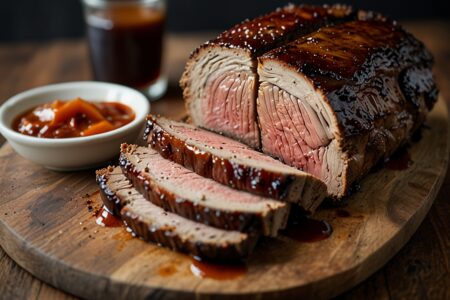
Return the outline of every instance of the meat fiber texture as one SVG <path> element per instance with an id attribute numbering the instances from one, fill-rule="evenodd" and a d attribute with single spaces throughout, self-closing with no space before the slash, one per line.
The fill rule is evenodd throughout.
<path id="1" fill-rule="evenodd" d="M 246 258 L 254 249 L 258 235 L 219 229 L 189 220 L 167 211 L 160 207 L 153 204 L 146 199 L 136 190 L 128 179 L 124 176 L 119 167 L 111 167 L 97 171 L 97 181 L 100 187 L 102 200 L 108 209 L 121 217 L 124 222 L 138 237 L 161 245 L 168 248 L 193 255 L 208 260 L 235 260 Z"/>
<path id="2" fill-rule="evenodd" d="M 226 229 L 260 233 L 265 235 L 276 236 L 279 230 L 285 227 L 289 212 L 289 204 L 236 190 L 199 175 L 174 162 L 165 159 L 156 151 L 150 148 L 124 144 L 121 149 L 120 162 L 123 173 L 133 184 L 136 189 L 147 199 L 153 203 L 171 212 L 186 218 L 219 228 Z"/>
<path id="3" fill-rule="evenodd" d="M 395 150 L 406 142 L 411 135 L 423 122 L 436 101 L 438 92 L 432 72 L 433 59 L 423 44 L 393 21 L 386 19 L 381 15 L 363 11 L 353 12 L 348 7 L 340 6 L 330 8 L 289 6 L 266 16 L 241 23 L 196 50 L 188 62 L 181 82 L 188 111 L 194 124 L 239 140 L 290 165 L 314 175 L 325 182 L 330 196 L 337 199 L 346 195 L 354 182 L 362 178 L 376 163 L 389 157 Z M 286 26 L 282 17 L 287 9 L 295 25 Z M 315 13 L 313 19 L 306 16 L 315 9 L 322 13 Z M 272 39 L 261 33 L 276 32 Z M 259 25 L 261 29 L 256 35 L 253 29 Z M 297 31 L 295 26 L 301 26 L 303 30 Z"/>
<path id="4" fill-rule="evenodd" d="M 338 198 L 345 195 L 353 183 L 369 171 L 378 161 L 386 159 L 399 147 L 405 143 L 415 130 L 422 124 L 437 98 L 437 90 L 431 69 L 433 60 L 431 55 L 420 42 L 394 22 L 382 19 L 366 19 L 362 19 L 324 28 L 271 51 L 260 57 L 258 70 L 260 77 L 257 105 L 257 111 L 263 151 L 289 164 L 321 178 L 327 184 L 329 193 Z"/>
<path id="5" fill-rule="evenodd" d="M 187 124 L 166 119 L 162 117 L 156 118 L 148 115 L 145 133 L 148 144 L 165 158 L 173 161 L 185 167 L 206 178 L 210 178 L 231 188 L 248 192 L 260 196 L 297 204 L 306 211 L 312 213 L 319 205 L 326 196 L 326 186 L 322 181 L 309 174 L 287 165 L 267 155 L 257 151 L 239 142 L 215 133 Z"/>
<path id="6" fill-rule="evenodd" d="M 258 148 L 260 143 L 256 112 L 256 97 L 258 84 L 257 65 L 257 57 L 263 53 L 293 39 L 316 30 L 322 26 L 343 20 L 349 17 L 351 13 L 351 8 L 342 5 L 328 6 L 299 6 L 289 5 L 281 9 L 256 19 L 245 21 L 222 33 L 217 38 L 206 43 L 194 51 L 187 63 L 185 71 L 180 82 L 186 102 L 186 107 L 194 124 L 234 138 Z"/>

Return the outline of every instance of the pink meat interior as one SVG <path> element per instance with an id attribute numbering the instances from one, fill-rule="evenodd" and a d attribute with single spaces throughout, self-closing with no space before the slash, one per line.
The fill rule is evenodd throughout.
<path id="1" fill-rule="evenodd" d="M 227 154 L 225 158 L 235 155 L 236 157 L 245 159 L 249 162 L 254 161 L 256 166 L 263 162 L 276 166 L 286 168 L 287 166 L 275 159 L 271 157 L 253 149 L 242 143 L 215 133 L 211 132 L 181 123 L 178 126 L 173 123 L 170 127 L 170 131 L 180 138 L 186 138 L 188 143 L 200 146 L 201 150 L 206 149 L 210 149 L 223 150 L 222 153 Z"/>
<path id="2" fill-rule="evenodd" d="M 256 121 L 255 94 L 255 81 L 254 77 L 245 72 L 225 72 L 215 76 L 213 74 L 208 81 L 205 90 L 204 98 L 202 102 L 201 110 L 203 117 L 203 126 L 207 128 L 226 135 L 239 138 L 242 141 L 253 147 L 259 147 L 259 134 Z"/>
<path id="3" fill-rule="evenodd" d="M 330 177 L 327 158 L 328 150 L 328 146 L 332 140 L 327 136 L 326 124 L 318 117 L 316 110 L 304 101 L 302 101 L 277 87 L 272 85 L 262 85 L 259 93 L 258 104 L 258 114 L 261 130 L 261 143 L 264 152 L 276 157 L 288 164 L 312 174 L 326 182 Z"/>
<path id="4" fill-rule="evenodd" d="M 141 170 L 148 166 L 148 172 L 152 178 L 181 197 L 186 197 L 186 195 L 190 195 L 196 199 L 201 199 L 206 197 L 207 200 L 212 200 L 225 203 L 246 204 L 250 210 L 255 206 L 259 207 L 266 205 L 265 199 L 251 194 L 238 191 L 216 182 L 210 179 L 205 178 L 171 161 L 165 159 L 154 150 L 149 148 L 139 147 L 134 154 L 139 157 L 136 163 Z"/>

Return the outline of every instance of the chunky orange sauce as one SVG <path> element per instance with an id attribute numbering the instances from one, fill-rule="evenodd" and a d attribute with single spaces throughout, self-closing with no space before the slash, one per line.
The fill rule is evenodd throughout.
<path id="1" fill-rule="evenodd" d="M 13 129 L 23 134 L 43 138 L 67 138 L 88 136 L 107 132 L 123 126 L 131 122 L 135 117 L 134 111 L 129 107 L 123 104 L 115 102 L 98 102 L 92 103 L 77 97 L 76 99 L 68 101 L 55 100 L 51 103 L 43 104 L 21 114 L 15 118 L 12 125 Z"/>

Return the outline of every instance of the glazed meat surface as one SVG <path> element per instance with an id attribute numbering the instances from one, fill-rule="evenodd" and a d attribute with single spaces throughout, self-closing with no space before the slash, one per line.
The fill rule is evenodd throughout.
<path id="1" fill-rule="evenodd" d="M 148 116 L 146 132 L 148 144 L 166 158 L 178 163 L 204 177 L 210 178 L 227 186 L 261 196 L 280 200 L 300 205 L 306 211 L 313 212 L 326 196 L 326 186 L 320 180 L 309 174 L 287 165 L 267 155 L 257 151 L 237 141 L 196 127 L 192 125 L 166 119 Z"/>
<path id="2" fill-rule="evenodd" d="M 430 54 L 420 42 L 394 22 L 385 19 L 357 20 L 323 28 L 267 53 L 259 58 L 260 83 L 257 104 L 257 110 L 261 132 L 262 151 L 316 176 L 326 182 L 331 196 L 343 197 L 352 183 L 363 176 L 379 161 L 387 158 L 410 137 L 423 121 L 436 100 L 437 90 L 431 70 L 432 58 Z"/>
<path id="3" fill-rule="evenodd" d="M 289 5 L 264 16 L 243 22 L 222 33 L 215 39 L 208 42 L 201 46 L 191 55 L 180 83 L 182 87 L 187 110 L 194 124 L 239 140 L 257 149 L 260 145 L 256 111 L 256 94 L 258 82 L 258 76 L 256 72 L 257 62 L 257 57 L 267 51 L 305 34 L 311 33 L 321 27 L 348 19 L 352 14 L 351 8 L 342 5 L 328 6 L 299 6 Z"/>
<path id="4" fill-rule="evenodd" d="M 97 171 L 97 181 L 100 187 L 101 195 L 104 203 L 111 211 L 116 212 L 133 232 L 144 240 L 160 244 L 168 248 L 210 260 L 235 260 L 247 257 L 253 249 L 257 239 L 257 235 L 251 235 L 235 231 L 222 230 L 199 223 L 191 221 L 172 213 L 168 212 L 145 199 L 133 186 L 129 180 L 123 175 L 119 167 L 111 167 Z"/>
<path id="5" fill-rule="evenodd" d="M 164 159 L 158 152 L 150 148 L 123 144 L 121 150 L 120 165 L 125 176 L 132 182 L 136 189 L 140 192 L 151 202 L 169 211 L 189 219 L 219 228 L 260 233 L 276 237 L 278 230 L 285 227 L 289 211 L 289 204 L 238 191 L 197 174 L 172 161 Z"/>

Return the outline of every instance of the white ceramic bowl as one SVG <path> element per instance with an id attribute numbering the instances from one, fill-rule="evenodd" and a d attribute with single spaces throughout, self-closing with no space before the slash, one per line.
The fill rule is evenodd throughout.
<path id="1" fill-rule="evenodd" d="M 36 88 L 23 92 L 7 100 L 0 108 L 0 132 L 18 154 L 34 162 L 42 165 L 50 169 L 67 171 L 72 170 L 84 169 L 97 166 L 118 154 L 121 142 L 131 143 L 135 142 L 145 123 L 145 118 L 151 107 L 146 97 L 136 90 L 123 86 L 109 83 L 84 81 L 86 82 L 73 82 L 49 85 Z M 56 99 L 68 100 L 80 97 L 86 100 L 94 102 L 105 101 L 114 101 L 122 103 L 132 108 L 135 113 L 135 119 L 128 124 L 112 131 L 95 135 L 84 137 L 55 139 L 34 137 L 21 134 L 11 129 L 14 118 L 25 111 L 41 104 L 50 102 Z"/>

